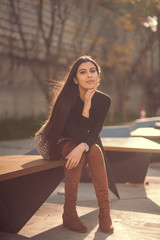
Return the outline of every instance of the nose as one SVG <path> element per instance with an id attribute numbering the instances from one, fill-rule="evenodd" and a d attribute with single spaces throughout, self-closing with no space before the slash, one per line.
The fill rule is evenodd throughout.
<path id="1" fill-rule="evenodd" d="M 91 77 L 91 73 L 92 72 L 88 71 L 88 77 Z"/>

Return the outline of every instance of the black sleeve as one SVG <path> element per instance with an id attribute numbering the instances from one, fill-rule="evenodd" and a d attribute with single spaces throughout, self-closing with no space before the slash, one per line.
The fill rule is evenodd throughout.
<path id="1" fill-rule="evenodd" d="M 67 120 L 67 122 L 65 126 L 65 130 L 64 135 L 65 135 L 72 138 L 72 139 L 78 143 L 82 142 L 87 135 L 88 134 L 89 124 L 89 119 L 81 115 L 80 115 L 79 119 L 76 119 L 74 113 L 72 113 Z"/>
<path id="2" fill-rule="evenodd" d="M 65 126 L 64 136 L 70 137 L 71 138 L 78 144 L 82 142 L 85 142 L 90 146 L 95 143 L 101 130 L 108 111 L 110 106 L 111 101 L 109 97 L 106 95 L 102 95 L 96 94 L 96 95 L 92 103 L 92 105 L 89 118 L 87 118 L 81 115 L 81 112 L 78 113 L 80 114 L 76 114 L 76 112 L 71 112 L 71 113 L 68 118 L 66 123 Z"/>
<path id="3" fill-rule="evenodd" d="M 103 101 L 99 102 L 98 106 L 96 108 L 96 112 L 94 116 L 93 123 L 91 127 L 89 132 L 85 138 L 84 141 L 85 142 L 90 146 L 95 143 L 96 143 L 98 137 L 100 132 L 101 131 L 107 114 L 110 107 L 111 101 L 111 99 L 107 96 L 105 96 L 105 100 L 103 96 Z"/>

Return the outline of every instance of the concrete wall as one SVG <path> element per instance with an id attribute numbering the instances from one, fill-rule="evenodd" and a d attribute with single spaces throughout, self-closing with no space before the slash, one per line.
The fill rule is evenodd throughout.
<path id="1" fill-rule="evenodd" d="M 30 85 L 31 86 L 23 86 L 19 87 L 13 86 L 5 86 L 0 88 L 0 118 L 19 118 L 29 116 L 37 116 L 45 113 L 47 106 L 44 96 L 41 90 L 38 88 L 34 86 Z"/>
<path id="2" fill-rule="evenodd" d="M 19 118 L 24 116 L 39 115 L 44 113 L 47 109 L 47 105 L 43 94 L 34 76 L 25 61 L 23 46 L 15 21 L 10 13 L 10 0 L 2 0 L 0 3 L 0 118 L 7 117 L 15 117 Z M 64 29 L 64 33 L 62 41 L 60 60 L 61 70 L 59 67 L 58 77 L 63 75 L 63 66 L 68 64 L 73 57 L 89 52 L 96 59 L 104 62 L 108 49 L 112 44 L 114 42 L 123 41 L 120 38 L 121 33 L 118 34 L 119 28 L 115 29 L 113 25 L 113 21 L 108 17 L 110 13 L 101 8 L 96 6 L 92 0 L 75 0 L 69 15 Z M 45 59 L 45 51 L 44 40 L 38 27 L 38 22 L 36 12 L 38 1 L 20 0 L 22 1 L 15 1 L 17 11 L 20 10 L 20 16 L 23 27 L 22 27 L 28 48 L 28 57 L 43 62 Z M 138 113 L 143 101 L 143 91 L 139 85 L 129 86 L 127 106 L 129 112 Z M 56 59 L 60 34 L 59 21 L 56 17 L 55 30 L 51 51 L 51 57 L 54 61 Z M 51 23 L 50 16 L 51 12 L 49 8 L 50 6 L 46 0 L 45 2 L 43 15 L 45 23 L 44 28 L 45 34 L 48 34 L 48 30 Z M 128 38 L 132 38 L 136 45 L 136 49 L 133 54 L 133 62 L 137 58 L 142 43 L 135 33 L 128 33 Z M 104 77 L 105 84 L 101 90 L 111 95 L 112 96 L 111 88 L 107 88 L 111 82 L 106 74 Z M 37 70 L 40 74 L 42 79 L 46 80 L 43 67 L 39 65 Z M 155 53 L 154 58 L 155 70 L 160 66 L 156 66 L 158 56 Z M 119 102 L 120 95 L 117 88 L 115 102 Z M 114 39 L 114 30 L 116 35 L 118 39 Z M 95 45 L 93 44 L 96 36 L 97 37 Z M 156 43 L 155 46 L 155 51 L 152 51 L 156 53 Z M 147 61 L 150 57 L 150 56 L 146 57 Z M 151 65 L 148 61 L 148 66 Z"/>

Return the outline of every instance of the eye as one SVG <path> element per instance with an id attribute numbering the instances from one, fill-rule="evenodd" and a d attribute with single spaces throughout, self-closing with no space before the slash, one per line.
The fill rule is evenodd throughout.
<path id="1" fill-rule="evenodd" d="M 84 74 L 85 72 L 86 71 L 81 71 L 80 74 Z"/>
<path id="2" fill-rule="evenodd" d="M 90 73 L 91 72 L 93 73 L 96 72 L 96 69 L 91 69 Z"/>

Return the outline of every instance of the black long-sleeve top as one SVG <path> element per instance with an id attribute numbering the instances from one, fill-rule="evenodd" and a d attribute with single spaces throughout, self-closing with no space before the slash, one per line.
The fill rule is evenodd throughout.
<path id="1" fill-rule="evenodd" d="M 84 103 L 80 98 L 79 96 L 74 107 L 71 111 L 66 122 L 63 132 L 63 136 L 68 137 L 72 139 L 78 144 L 82 142 L 84 142 L 88 144 L 88 146 L 90 146 L 96 142 L 103 125 L 105 119 L 111 103 L 111 100 L 109 96 L 99 91 L 96 91 L 91 101 L 91 108 L 89 114 L 89 118 L 84 117 L 82 114 Z"/>

